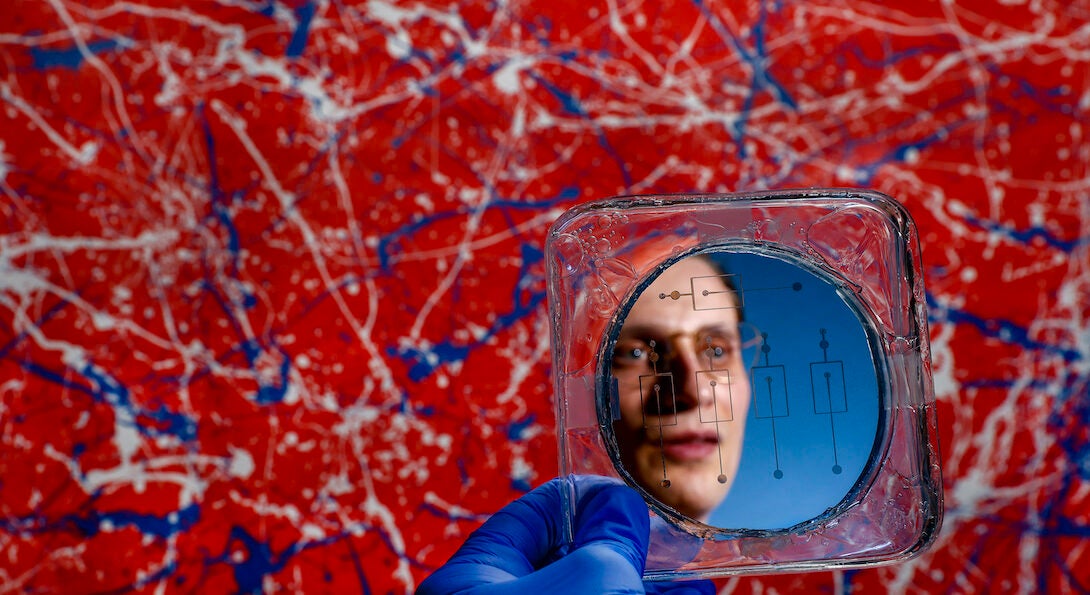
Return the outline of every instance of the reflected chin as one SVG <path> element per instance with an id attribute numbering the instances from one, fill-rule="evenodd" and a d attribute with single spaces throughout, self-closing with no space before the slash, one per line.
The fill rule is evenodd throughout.
<path id="1" fill-rule="evenodd" d="M 730 488 L 730 480 L 725 474 L 721 483 L 716 448 L 713 444 L 708 455 L 680 462 L 668 456 L 664 478 L 662 452 L 656 447 L 644 447 L 638 456 L 638 480 L 656 499 L 685 516 L 701 521 L 706 521 L 711 512 L 722 502 Z M 669 485 L 664 485 L 664 479 L 668 480 Z"/>

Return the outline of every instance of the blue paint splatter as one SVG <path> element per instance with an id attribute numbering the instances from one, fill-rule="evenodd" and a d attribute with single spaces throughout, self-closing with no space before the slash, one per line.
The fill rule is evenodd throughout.
<path id="1" fill-rule="evenodd" d="M 250 6 L 254 8 L 253 12 L 271 18 L 275 16 L 275 0 L 264 0 L 263 2 L 259 2 L 251 5 Z M 245 4 L 241 6 L 246 6 Z"/>
<path id="2" fill-rule="evenodd" d="M 260 404 L 270 404 L 282 402 L 288 391 L 290 379 L 291 360 L 288 354 L 278 347 L 274 348 L 279 356 L 278 376 L 274 382 L 268 383 L 263 381 L 259 383 L 258 391 L 255 397 L 256 402 Z M 257 375 L 257 361 L 265 351 L 265 347 L 254 340 L 247 340 L 242 343 L 241 347 L 247 359 L 251 370 Z"/>
<path id="3" fill-rule="evenodd" d="M 566 92 L 542 77 L 536 74 L 531 73 L 532 78 L 538 83 L 542 85 L 551 95 L 559 101 L 562 108 L 567 113 L 581 117 L 586 117 L 587 113 L 582 106 L 580 101 L 573 95 Z"/>
<path id="4" fill-rule="evenodd" d="M 459 474 L 461 485 L 465 486 L 468 485 L 470 477 L 470 473 L 468 472 L 465 461 L 459 458 L 456 462 L 456 466 L 459 472 Z"/>
<path id="5" fill-rule="evenodd" d="M 294 32 L 286 50 L 286 56 L 290 58 L 295 58 L 301 56 L 306 46 L 309 32 L 313 17 L 316 11 L 316 5 L 312 2 L 308 2 L 295 9 L 295 14 L 299 22 L 297 27 Z"/>
<path id="6" fill-rule="evenodd" d="M 563 111 L 582 118 L 586 118 L 593 129 L 598 143 L 615 162 L 622 176 L 625 189 L 631 188 L 632 182 L 629 164 L 615 149 L 609 141 L 604 132 L 588 115 L 581 103 L 575 96 L 564 91 L 541 76 L 531 72 L 530 76 L 541 85 L 560 102 Z"/>
<path id="7" fill-rule="evenodd" d="M 233 567 L 234 576 L 240 593 L 263 593 L 263 577 L 279 571 L 296 551 L 299 545 L 295 544 L 279 554 L 273 553 L 269 544 L 258 540 L 243 529 L 236 526 L 231 529 L 229 542 L 223 555 L 218 561 L 225 562 Z M 246 551 L 243 561 L 234 561 L 232 553 L 233 545 L 237 541 Z"/>
<path id="8" fill-rule="evenodd" d="M 886 164 L 906 161 L 911 154 L 921 151 L 937 143 L 944 141 L 950 137 L 952 131 L 970 121 L 961 120 L 942 127 L 924 138 L 909 142 L 901 143 L 870 164 L 860 167 L 859 171 L 864 174 L 863 178 L 857 181 L 862 184 L 868 184 L 876 174 L 878 169 Z"/>
<path id="9" fill-rule="evenodd" d="M 855 577 L 859 572 L 859 570 L 851 569 L 845 569 L 842 574 L 842 584 L 839 593 L 842 595 L 850 595 L 853 591 L 852 583 Z"/>
<path id="10" fill-rule="evenodd" d="M 465 207 L 415 218 L 413 221 L 384 236 L 379 238 L 376 251 L 381 269 L 386 273 L 392 273 L 391 264 L 392 257 L 400 251 L 396 248 L 399 241 L 411 238 L 421 233 L 422 230 L 436 223 L 459 217 L 464 217 L 480 207 L 473 209 Z M 485 211 L 494 209 L 509 210 L 526 210 L 539 211 L 549 209 L 578 197 L 580 192 L 577 187 L 569 186 L 563 188 L 554 196 L 535 202 L 530 202 L 499 198 L 489 201 L 484 207 Z"/>
<path id="11" fill-rule="evenodd" d="M 456 345 L 451 341 L 445 341 L 429 349 L 420 349 L 409 347 L 398 349 L 391 348 L 387 350 L 388 354 L 397 356 L 406 361 L 414 362 L 408 371 L 410 379 L 415 382 L 420 382 L 429 376 L 441 365 L 463 361 L 469 355 L 470 347 Z"/>
<path id="12" fill-rule="evenodd" d="M 59 49 L 34 48 L 30 50 L 33 61 L 33 67 L 40 70 L 45 70 L 53 68 L 62 68 L 72 70 L 79 70 L 85 58 L 80 48 L 74 45 L 67 48 Z M 85 45 L 89 52 L 96 55 L 111 51 L 117 48 L 127 45 L 118 40 L 110 39 L 90 42 Z"/>
<path id="13" fill-rule="evenodd" d="M 106 403 L 116 410 L 125 411 L 128 415 L 121 418 L 118 422 L 134 427 L 140 434 L 149 437 L 173 436 L 184 442 L 195 440 L 197 424 L 191 417 L 180 413 L 176 413 L 163 406 L 153 409 L 140 408 L 133 404 L 128 389 L 104 371 L 89 363 L 77 372 L 92 382 L 92 386 L 86 386 L 66 376 L 39 365 L 32 361 L 24 361 L 19 364 L 26 371 L 42 379 L 87 395 L 97 402 Z"/>
<path id="14" fill-rule="evenodd" d="M 41 329 L 43 325 L 54 317 L 71 303 L 68 299 L 62 299 L 52 306 L 41 316 L 34 323 L 35 328 Z M 8 357 L 9 353 L 25 339 L 28 335 L 28 331 L 22 331 L 7 343 L 0 347 L 0 359 L 4 359 Z M 82 292 L 77 291 L 76 295 L 82 297 Z M 10 326 L 7 330 L 11 331 Z"/>
<path id="15" fill-rule="evenodd" d="M 842 52 L 854 56 L 860 64 L 870 69 L 880 69 L 898 66 L 903 61 L 920 57 L 945 55 L 957 49 L 958 41 L 955 36 L 946 34 L 937 34 L 927 43 L 897 51 L 892 50 L 883 42 L 884 56 L 878 59 L 867 56 L 865 47 L 856 43 L 844 44 Z"/>
<path id="16" fill-rule="evenodd" d="M 222 554 L 210 559 L 211 563 L 226 564 L 232 568 L 239 593 L 263 593 L 264 577 L 280 572 L 296 554 L 315 548 L 321 548 L 340 541 L 345 541 L 353 560 L 360 586 L 365 594 L 372 592 L 367 582 L 362 562 L 352 544 L 351 533 L 348 532 L 323 539 L 306 542 L 296 542 L 279 552 L 274 552 L 268 542 L 259 540 L 238 525 L 230 529 L 228 542 Z M 363 530 L 377 534 L 391 551 L 398 551 L 385 529 L 367 525 L 360 525 Z M 235 544 L 239 544 L 245 552 L 242 561 L 235 561 Z M 415 567 L 420 567 L 419 562 L 408 557 L 403 553 L 398 553 L 398 558 L 406 561 Z"/>
<path id="17" fill-rule="evenodd" d="M 1051 390 L 1056 384 L 1044 379 L 1034 379 L 1026 380 L 1021 378 L 1017 379 L 979 378 L 978 379 L 966 380 L 960 384 L 960 388 L 965 389 L 1008 389 L 1017 386 L 1029 389 L 1044 390 Z"/>
<path id="18" fill-rule="evenodd" d="M 202 101 L 196 107 L 197 115 L 201 125 L 208 157 L 209 171 L 208 190 L 211 198 L 210 205 L 216 220 L 223 226 L 228 235 L 227 247 L 232 259 L 232 268 L 237 271 L 240 254 L 240 241 L 238 231 L 232 217 L 231 203 L 221 186 L 218 172 L 216 146 L 210 123 L 205 114 L 205 106 Z"/>
<path id="19" fill-rule="evenodd" d="M 932 321 L 965 324 L 975 327 L 984 335 L 1004 342 L 1018 345 L 1029 351 L 1037 351 L 1059 356 L 1066 362 L 1070 363 L 1081 360 L 1084 356 L 1076 349 L 1059 345 L 1055 345 L 1034 340 L 1030 338 L 1027 329 L 1003 319 L 985 319 L 964 311 L 953 308 L 939 302 L 932 293 L 926 293 L 926 299 Z"/>
<path id="20" fill-rule="evenodd" d="M 700 0 L 693 0 L 695 4 L 721 39 L 734 50 L 740 60 L 748 65 L 751 73 L 750 87 L 738 116 L 731 128 L 732 135 L 737 143 L 740 157 L 746 157 L 744 140 L 746 127 L 758 93 L 766 92 L 776 101 L 791 110 L 797 110 L 797 102 L 790 96 L 785 87 L 772 76 L 768 69 L 770 61 L 765 43 L 767 18 L 768 15 L 764 1 L 760 4 L 759 15 L 752 32 L 753 42 L 753 50 L 749 48 L 725 26 L 717 14 L 710 9 Z"/>
<path id="21" fill-rule="evenodd" d="M 507 435 L 509 440 L 513 442 L 521 441 L 524 438 L 523 433 L 536 421 L 536 415 L 530 414 L 521 420 L 513 421 L 507 425 Z"/>
<path id="22" fill-rule="evenodd" d="M 1011 81 L 1014 87 L 1010 95 L 1012 99 L 1027 99 L 1035 104 L 1038 109 L 1026 109 L 1007 105 L 992 98 L 989 99 L 989 106 L 1000 105 L 1007 111 L 1013 112 L 1025 117 L 1027 122 L 1032 122 L 1041 111 L 1045 111 L 1067 115 L 1077 108 L 1080 98 L 1080 94 L 1072 92 L 1071 87 L 1064 85 L 1048 88 L 1039 88 L 1032 82 L 1020 76 L 1003 71 L 1001 66 L 993 63 L 988 63 L 986 67 L 991 75 L 997 79 L 1005 79 Z"/>
<path id="23" fill-rule="evenodd" d="M 84 517 L 70 517 L 68 520 L 77 526 L 84 535 L 92 537 L 100 532 L 104 523 L 110 523 L 114 528 L 134 527 L 143 535 L 156 537 L 164 539 L 188 530 L 200 520 L 200 507 L 196 503 L 177 511 L 160 516 L 123 510 L 119 511 L 103 512 L 92 510 Z"/>
<path id="24" fill-rule="evenodd" d="M 180 413 L 175 413 L 164 407 L 151 410 L 138 407 L 133 404 L 129 390 L 117 380 L 93 364 L 87 362 L 79 372 L 93 384 L 92 393 L 98 401 L 107 403 L 114 408 L 128 412 L 136 429 L 145 436 L 154 437 L 167 435 L 175 437 L 184 442 L 194 440 L 196 436 L 196 422 L 190 417 Z M 155 422 L 150 424 L 139 423 L 148 420 Z"/>
<path id="25" fill-rule="evenodd" d="M 405 238 L 410 238 L 416 235 L 422 229 L 434 223 L 464 215 L 460 211 L 437 213 L 427 217 L 422 217 L 380 238 L 377 245 L 377 253 L 381 269 L 387 273 L 392 272 L 390 268 L 390 260 L 397 242 Z"/>
<path id="26" fill-rule="evenodd" d="M 1022 231 L 993 221 L 966 215 L 964 221 L 986 230 L 1026 245 L 1030 244 L 1034 239 L 1039 239 L 1049 246 L 1069 254 L 1082 246 L 1090 245 L 1090 236 L 1080 237 L 1070 240 L 1061 239 L 1048 230 L 1040 227 L 1031 227 Z"/>
<path id="27" fill-rule="evenodd" d="M 515 305 L 513 310 L 498 316 L 491 326 L 480 339 L 468 344 L 463 344 L 447 339 L 430 348 L 400 347 L 390 347 L 386 350 L 388 354 L 412 363 L 409 373 L 410 379 L 415 382 L 420 382 L 441 366 L 466 360 L 472 349 L 485 345 L 492 337 L 513 325 L 519 320 L 533 313 L 546 297 L 545 289 L 534 291 L 526 289 L 540 284 L 533 279 L 529 269 L 543 260 L 543 252 L 538 248 L 529 244 L 523 244 L 521 248 L 522 258 L 518 281 L 514 288 L 511 302 Z"/>
<path id="28" fill-rule="evenodd" d="M 1039 517 L 1042 521 L 1040 526 L 1022 527 L 1021 532 L 1041 535 L 1041 567 L 1037 571 L 1039 592 L 1051 592 L 1055 590 L 1048 587 L 1048 578 L 1053 574 L 1047 571 L 1047 567 L 1054 564 L 1070 583 L 1079 586 L 1078 582 L 1066 560 L 1057 553 L 1057 538 L 1074 538 L 1085 539 L 1090 536 L 1090 526 L 1076 521 L 1067 515 L 1074 494 L 1090 477 L 1090 444 L 1083 430 L 1086 420 L 1090 418 L 1090 394 L 1087 390 L 1087 381 L 1084 376 L 1080 382 L 1081 388 L 1070 402 L 1071 408 L 1054 411 L 1049 420 L 1049 428 L 1073 469 L 1069 468 L 1071 472 L 1063 473 L 1054 489 L 1047 491 L 1042 500 Z M 1082 592 L 1088 591 L 1080 586 Z"/>

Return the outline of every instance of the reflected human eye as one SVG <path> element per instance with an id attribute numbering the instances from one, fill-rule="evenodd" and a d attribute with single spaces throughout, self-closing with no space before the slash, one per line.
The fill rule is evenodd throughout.
<path id="1" fill-rule="evenodd" d="M 703 351 L 706 357 L 715 362 L 721 362 L 728 361 L 734 357 L 739 351 L 739 341 L 737 333 L 721 332 L 713 332 L 704 334 L 701 338 L 700 341 L 703 346 Z"/>
<path id="2" fill-rule="evenodd" d="M 613 360 L 614 365 L 620 368 L 628 368 L 645 367 L 649 366 L 652 350 L 653 342 L 636 339 L 622 339 L 617 342 L 614 349 Z"/>

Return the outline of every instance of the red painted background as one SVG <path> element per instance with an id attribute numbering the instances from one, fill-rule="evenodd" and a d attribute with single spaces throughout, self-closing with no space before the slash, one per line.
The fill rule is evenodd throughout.
<path id="1" fill-rule="evenodd" d="M 569 2 L 207 1 L 202 2 L 14 0 L 0 16 L 0 592 L 409 591 L 491 512 L 557 473 L 542 252 L 547 224 L 572 204 L 622 193 L 724 191 L 821 185 L 870 187 L 894 196 L 913 212 L 923 238 L 948 512 L 936 547 L 911 563 L 874 570 L 736 579 L 723 582 L 724 591 L 1090 591 L 1090 434 L 1090 126 L 1090 3 L 1053 0 L 900 2 L 766 1 Z"/>

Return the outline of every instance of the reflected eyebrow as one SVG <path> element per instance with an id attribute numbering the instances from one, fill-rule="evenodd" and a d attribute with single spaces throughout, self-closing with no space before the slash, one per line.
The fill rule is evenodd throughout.
<path id="1" fill-rule="evenodd" d="M 667 334 L 662 328 L 651 325 L 623 326 L 618 335 L 617 340 L 648 337 L 671 340 L 676 337 L 688 335 L 695 336 L 707 334 L 739 335 L 738 325 L 726 323 L 706 325 L 697 329 L 691 333 L 677 332 Z"/>
<path id="2" fill-rule="evenodd" d="M 739 334 L 738 325 L 717 325 L 704 326 L 697 331 L 698 334 L 705 333 L 719 333 L 733 335 Z"/>
<path id="3" fill-rule="evenodd" d="M 625 324 L 618 333 L 618 338 L 626 338 L 652 336 L 658 336 L 662 334 L 659 330 L 651 326 L 645 325 L 634 326 Z"/>

